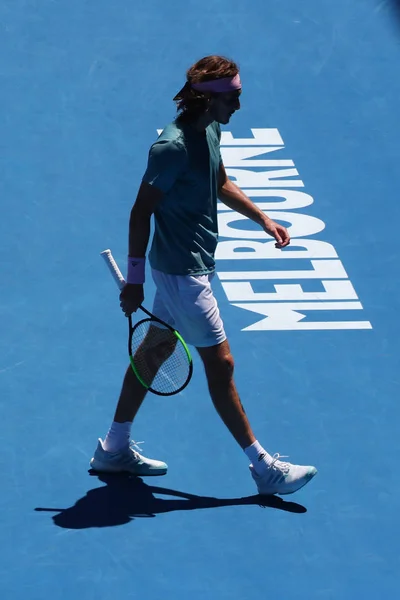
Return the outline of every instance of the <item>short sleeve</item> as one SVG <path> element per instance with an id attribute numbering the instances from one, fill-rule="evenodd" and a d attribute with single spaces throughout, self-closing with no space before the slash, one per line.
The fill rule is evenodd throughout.
<path id="1" fill-rule="evenodd" d="M 142 181 L 154 186 L 166 194 L 171 189 L 181 173 L 183 173 L 187 164 L 187 156 L 186 151 L 183 145 L 177 143 L 173 140 L 159 140 L 154 143 L 150 149 L 147 167 L 144 175 Z"/>

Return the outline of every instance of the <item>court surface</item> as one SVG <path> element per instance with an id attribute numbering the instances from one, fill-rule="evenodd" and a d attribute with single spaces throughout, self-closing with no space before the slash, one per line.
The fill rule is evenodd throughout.
<path id="1" fill-rule="evenodd" d="M 0 496 L 0 592 L 4 600 L 105 600 L 110 598 L 156 600 L 240 600 L 257 598 L 321 600 L 396 599 L 400 567 L 398 539 L 399 307 L 398 192 L 400 19 L 397 4 L 378 0 L 211 2 L 188 1 L 0 0 L 0 103 L 1 301 L 0 372 L 2 492 Z M 267 212 L 290 227 L 293 255 L 283 257 L 260 244 L 269 240 L 247 221 L 220 210 L 221 241 L 215 290 L 236 361 L 236 382 L 260 443 L 300 464 L 315 464 L 320 472 L 310 484 L 293 496 L 268 499 L 262 508 L 243 456 L 212 408 L 198 357 L 191 386 L 174 399 L 148 397 L 133 431 L 145 454 L 169 462 L 167 477 L 148 479 L 94 476 L 87 471 L 98 438 L 107 434 L 126 365 L 126 321 L 119 308 L 118 293 L 98 253 L 109 247 L 124 270 L 128 219 L 152 141 L 176 113 L 172 98 L 183 83 L 186 69 L 202 55 L 221 53 L 239 62 L 243 84 L 242 109 L 224 129 L 223 157 L 231 178 L 239 177 L 255 201 L 269 204 Z M 155 288 L 148 281 L 145 300 L 150 304 Z"/>

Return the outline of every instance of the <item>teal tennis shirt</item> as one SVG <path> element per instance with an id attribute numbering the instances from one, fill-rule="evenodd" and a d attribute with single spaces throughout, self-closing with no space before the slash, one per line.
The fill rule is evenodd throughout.
<path id="1" fill-rule="evenodd" d="M 150 265 L 155 269 L 165 273 L 179 275 L 212 273 L 215 268 L 214 255 L 218 240 L 217 201 L 219 167 L 222 161 L 220 150 L 220 141 L 221 133 L 219 124 L 215 122 L 209 125 L 204 132 L 197 132 L 192 126 L 174 121 L 165 128 L 159 137 L 150 148 L 147 168 L 142 180 L 165 192 L 154 214 L 154 232 L 149 257 Z"/>

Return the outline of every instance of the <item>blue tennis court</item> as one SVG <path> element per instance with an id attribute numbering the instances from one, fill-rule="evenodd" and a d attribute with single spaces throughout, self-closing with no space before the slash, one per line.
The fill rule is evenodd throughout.
<path id="1" fill-rule="evenodd" d="M 397 597 L 400 564 L 397 466 L 399 406 L 399 317 L 398 183 L 400 10 L 396 1 L 249 2 L 137 2 L 93 0 L 0 0 L 1 243 L 0 372 L 2 421 L 0 593 L 5 600 L 205 599 L 210 600 L 261 598 L 345 600 Z M 148 395 L 133 428 L 146 453 L 169 463 L 168 476 L 155 478 L 95 475 L 88 469 L 98 438 L 106 435 L 127 363 L 127 323 L 119 308 L 118 292 L 99 255 L 109 247 L 122 268 L 126 265 L 128 218 L 146 163 L 149 146 L 175 114 L 174 98 L 191 64 L 207 54 L 221 54 L 239 62 L 243 85 L 242 108 L 223 130 L 221 150 L 227 172 L 263 210 L 290 229 L 291 248 L 281 253 L 252 223 L 220 205 L 220 239 L 215 290 L 236 363 L 236 383 L 256 434 L 268 447 L 299 464 L 316 464 L 318 476 L 294 496 L 260 499 L 248 471 L 248 462 L 221 422 L 209 398 L 202 366 L 196 354 L 191 385 L 173 399 Z M 145 297 L 150 304 L 155 290 L 149 277 Z"/>

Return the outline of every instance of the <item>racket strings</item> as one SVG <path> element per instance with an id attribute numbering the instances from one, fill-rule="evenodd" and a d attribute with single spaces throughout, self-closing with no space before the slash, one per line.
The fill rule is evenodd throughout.
<path id="1" fill-rule="evenodd" d="M 136 325 L 132 333 L 131 346 L 132 362 L 137 375 L 145 387 L 150 388 L 156 392 L 163 394 L 173 393 L 184 385 L 190 373 L 190 361 L 184 345 L 172 330 L 155 321 L 146 320 Z"/>

